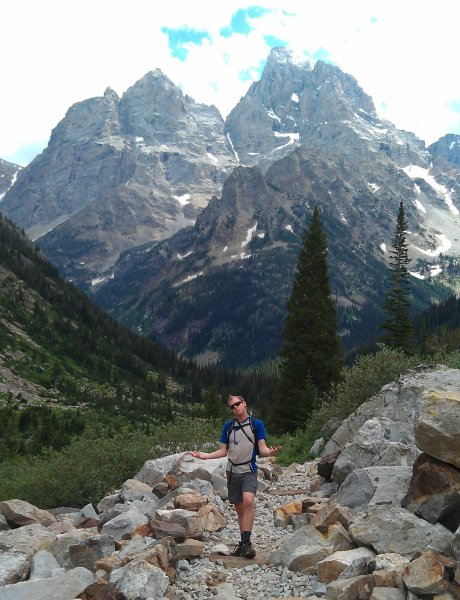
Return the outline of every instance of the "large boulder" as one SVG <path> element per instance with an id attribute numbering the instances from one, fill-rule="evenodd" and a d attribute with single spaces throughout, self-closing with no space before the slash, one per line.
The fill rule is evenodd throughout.
<path id="1" fill-rule="evenodd" d="M 157 459 L 146 461 L 146 462 L 135 478 L 149 485 L 153 486 L 162 482 L 167 474 L 174 475 L 175 479 L 180 483 L 196 479 L 205 480 L 211 482 L 216 492 L 223 493 L 226 488 L 226 483 L 225 472 L 227 460 L 226 458 L 203 460 L 196 459 L 188 453 L 178 453 L 173 455 Z"/>
<path id="2" fill-rule="evenodd" d="M 18 526 L 22 526 L 37 523 L 47 526 L 56 521 L 56 517 L 48 511 L 38 508 L 26 501 L 18 499 L 9 500 L 0 502 L 0 511 L 10 523 Z"/>
<path id="3" fill-rule="evenodd" d="M 413 468 L 413 474 L 407 494 L 402 500 L 402 506 L 431 523 L 440 522 L 453 531 L 459 527 L 460 523 L 460 470 L 449 464 L 422 453 L 416 461 Z"/>
<path id="4" fill-rule="evenodd" d="M 26 553 L 11 549 L 12 550 L 0 551 L 0 588 L 3 586 L 27 579 L 30 569 L 30 560 Z"/>
<path id="5" fill-rule="evenodd" d="M 14 584 L 7 585 L 0 589 L 0 600 L 73 600 L 91 584 L 95 581 L 93 575 L 89 570 L 79 567 L 53 577 L 49 577 L 25 581 Z"/>
<path id="6" fill-rule="evenodd" d="M 409 590 L 415 594 L 426 595 L 441 594 L 453 590 L 453 584 L 455 569 L 455 562 L 433 550 L 430 549 L 425 551 L 417 558 L 408 564 L 405 568 L 403 575 L 404 582 Z M 459 586 L 455 586 L 457 594 L 460 592 Z"/>
<path id="7" fill-rule="evenodd" d="M 368 507 L 382 505 L 399 507 L 402 499 L 406 495 L 412 476 L 412 468 L 407 466 L 377 466 L 358 469 L 349 474 L 335 495 L 335 499 L 338 504 L 349 508 L 356 513 L 362 512 Z"/>
<path id="8" fill-rule="evenodd" d="M 367 548 L 362 547 L 343 551 L 339 551 L 332 554 L 321 561 L 317 565 L 317 576 L 319 581 L 325 583 L 329 583 L 339 578 L 344 578 L 344 579 L 366 574 L 368 573 L 368 565 L 375 557 L 375 553 Z"/>
<path id="9" fill-rule="evenodd" d="M 324 533 L 312 526 L 308 525 L 297 530 L 291 535 L 286 537 L 280 547 L 278 548 L 268 556 L 268 560 L 269 564 L 284 566 L 293 571 L 302 571 L 307 570 L 314 571 L 318 562 L 337 551 L 350 549 L 354 547 L 353 541 L 347 531 L 339 522 L 327 528 Z"/>
<path id="10" fill-rule="evenodd" d="M 51 548 L 55 542 L 57 538 L 56 534 L 49 530 L 41 524 L 35 523 L 36 524 L 26 525 L 17 529 L 0 532 L 0 550 L 10 549 L 14 549 L 25 554 L 30 557 L 34 555 L 39 550 L 43 549 L 47 550 Z"/>
<path id="11" fill-rule="evenodd" d="M 414 437 L 408 432 L 406 427 L 385 417 L 373 417 L 365 422 L 356 433 L 352 442 L 348 443 L 339 455 L 334 465 L 331 478 L 338 483 L 342 483 L 351 472 L 359 468 L 378 466 L 411 466 L 418 454 L 414 441 Z"/>
<path id="12" fill-rule="evenodd" d="M 451 553 L 451 547 L 453 535 L 448 529 L 439 524 L 434 525 L 417 517 L 410 512 L 402 508 L 392 507 L 374 507 L 362 515 L 358 515 L 349 528 L 350 533 L 357 544 L 371 547 L 378 553 L 394 552 L 410 558 L 423 548 L 430 547 L 447 554 Z"/>
<path id="13" fill-rule="evenodd" d="M 460 370 L 452 369 L 442 365 L 422 366 L 405 371 L 397 380 L 386 385 L 374 396 L 364 403 L 341 424 L 333 434 L 331 439 L 325 447 L 322 454 L 324 456 L 339 449 L 343 449 L 349 443 L 353 443 L 358 431 L 367 421 L 376 417 L 382 417 L 399 424 L 402 429 L 407 433 L 408 439 L 415 436 L 415 425 L 420 415 L 425 414 L 422 406 L 426 401 L 426 390 L 430 390 L 431 394 L 445 397 L 454 398 L 460 388 Z M 452 413 L 452 422 L 446 431 L 449 431 L 455 422 L 454 413 Z M 417 438 L 416 443 L 419 448 L 426 451 L 419 443 Z M 460 453 L 457 446 L 457 458 Z M 436 458 L 444 459 L 433 454 Z M 451 401 L 450 406 L 455 405 Z M 454 439 L 458 439 L 455 434 Z"/>
<path id="14" fill-rule="evenodd" d="M 460 385 L 460 375 L 457 375 L 457 389 L 429 388 L 423 392 L 419 415 L 415 429 L 415 437 L 417 446 L 426 453 L 442 461 L 460 468 L 460 394 L 458 390 Z M 454 376 L 451 371 L 448 380 L 449 384 Z M 460 373 L 456 369 L 454 373 Z"/>

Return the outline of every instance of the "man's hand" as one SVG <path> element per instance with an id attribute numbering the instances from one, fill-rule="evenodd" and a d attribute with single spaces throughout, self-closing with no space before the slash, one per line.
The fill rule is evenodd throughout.
<path id="1" fill-rule="evenodd" d="M 272 456 L 276 456 L 281 450 L 282 449 L 282 445 L 277 445 L 279 446 L 276 446 L 269 448 L 270 455 Z"/>
<path id="2" fill-rule="evenodd" d="M 203 459 L 203 460 L 207 458 L 207 454 L 203 452 L 199 451 L 189 451 L 189 454 L 193 456 L 194 458 Z"/>

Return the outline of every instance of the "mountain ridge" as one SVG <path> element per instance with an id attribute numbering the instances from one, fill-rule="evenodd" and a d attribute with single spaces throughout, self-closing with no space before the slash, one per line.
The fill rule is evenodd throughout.
<path id="1" fill-rule="evenodd" d="M 264 358 L 258 351 L 260 344 L 275 351 L 280 342 L 280 326 L 302 229 L 314 204 L 320 207 L 329 234 L 331 277 L 344 331 L 358 330 L 365 311 L 378 313 L 398 204 L 404 201 L 410 227 L 408 234 L 417 308 L 443 298 L 458 286 L 460 246 L 460 220 L 456 204 L 460 194 L 456 149 L 460 136 L 448 137 L 427 149 L 423 141 L 378 117 L 372 99 L 362 90 L 355 79 L 331 64 L 294 61 L 290 52 L 281 48 L 272 50 L 259 82 L 254 82 L 224 122 L 216 108 L 196 103 L 181 92 L 160 70 L 151 71 L 124 93 L 121 99 L 110 89 L 101 97 L 74 105 L 54 131 L 45 156 L 20 174 L 17 182 L 6 195 L 1 209 L 17 217 L 19 209 L 38 222 L 50 203 L 57 220 L 39 226 L 51 228 L 38 239 L 43 249 L 64 275 L 92 295 L 117 318 L 192 358 L 213 355 L 218 360 L 242 334 L 247 344 L 240 356 Z M 239 307 L 222 283 L 227 277 L 229 287 L 245 286 L 246 300 L 263 309 Z M 223 316 L 219 317 L 206 296 L 214 297 Z M 66 212 L 77 199 L 81 205 L 70 218 Z M 271 272 L 276 272 L 277 292 L 270 291 Z M 256 321 L 258 326 L 252 340 L 242 328 L 250 331 Z M 186 316 L 194 314 L 193 322 L 188 326 Z M 89 110 L 92 119 L 80 119 Z"/>

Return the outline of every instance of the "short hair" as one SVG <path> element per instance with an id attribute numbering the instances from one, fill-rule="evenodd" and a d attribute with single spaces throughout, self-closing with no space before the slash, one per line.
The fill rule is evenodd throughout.
<path id="1" fill-rule="evenodd" d="M 227 399 L 227 404 L 231 398 L 236 398 L 241 401 L 245 401 L 244 397 L 240 395 L 229 394 L 229 395 Z"/>

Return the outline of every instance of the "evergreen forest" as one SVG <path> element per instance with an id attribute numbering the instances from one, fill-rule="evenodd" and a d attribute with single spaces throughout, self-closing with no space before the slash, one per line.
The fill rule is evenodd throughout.
<path id="1" fill-rule="evenodd" d="M 309 231 L 306 231 L 288 311 L 293 316 L 286 321 L 281 358 L 251 365 L 245 370 L 200 367 L 122 326 L 97 307 L 85 294 L 63 279 L 36 246 L 5 217 L 0 216 L 0 500 L 18 497 L 43 507 L 78 506 L 97 501 L 109 490 L 131 477 L 147 459 L 190 449 L 215 449 L 223 421 L 230 417 L 225 401 L 229 393 L 243 395 L 256 415 L 265 419 L 271 443 L 283 443 L 282 463 L 305 461 L 310 456 L 310 447 L 321 436 L 326 443 L 333 431 L 330 427 L 331 420 L 343 419 L 404 369 L 429 361 L 460 367 L 460 301 L 454 297 L 415 315 L 418 297 L 412 296 L 412 318 L 414 344 L 410 351 L 392 344 L 367 343 L 344 353 L 337 344 L 336 318 L 328 301 L 327 242 L 317 212 Z M 309 247 L 320 249 L 314 258 L 318 264 L 310 271 L 310 284 L 318 295 L 315 307 L 323 307 L 329 333 L 326 337 L 327 353 L 318 359 L 320 364 L 333 360 L 328 382 L 317 378 L 314 369 L 293 393 L 301 398 L 304 392 L 309 400 L 308 410 L 301 412 L 301 422 L 283 426 L 278 409 L 289 390 L 286 386 L 286 359 L 298 341 L 295 334 L 308 306 L 296 313 L 295 291 L 308 279 Z M 376 327 L 383 323 L 384 306 L 380 315 L 368 313 Z M 311 272 L 323 272 L 322 283 L 311 280 Z M 387 276 L 391 286 L 391 268 Z"/>

